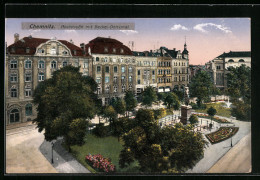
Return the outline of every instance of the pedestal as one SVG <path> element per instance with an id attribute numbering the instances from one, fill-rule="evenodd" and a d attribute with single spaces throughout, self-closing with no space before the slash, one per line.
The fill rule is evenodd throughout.
<path id="1" fill-rule="evenodd" d="M 192 107 L 188 105 L 189 106 L 184 105 L 182 106 L 181 107 L 181 121 L 183 124 L 187 124 L 187 120 L 188 120 L 191 114 L 192 108 Z"/>

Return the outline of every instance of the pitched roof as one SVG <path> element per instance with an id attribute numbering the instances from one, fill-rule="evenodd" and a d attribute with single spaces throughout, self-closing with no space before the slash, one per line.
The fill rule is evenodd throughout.
<path id="1" fill-rule="evenodd" d="M 124 55 L 133 55 L 132 51 L 126 46 L 121 42 L 115 39 L 110 38 L 98 37 L 90 41 L 89 42 L 89 43 L 85 45 L 85 49 L 87 52 L 89 47 L 91 51 L 91 53 L 98 54 L 107 54 Z M 121 53 L 121 48 L 124 51 L 122 52 Z M 106 48 L 106 52 L 105 50 Z"/>
<path id="2" fill-rule="evenodd" d="M 225 53 L 225 52 L 216 58 L 232 57 L 251 57 L 251 51 L 231 51 L 227 53 Z"/>
<path id="3" fill-rule="evenodd" d="M 36 51 L 36 48 L 41 44 L 46 42 L 50 40 L 50 39 L 37 38 L 31 37 L 25 37 L 12 44 L 7 48 L 9 53 L 12 54 L 19 54 L 30 55 L 34 55 Z M 72 52 L 72 56 L 83 56 L 83 50 L 79 47 L 65 40 L 57 40 L 69 48 Z M 26 53 L 26 48 L 28 48 L 30 49 L 29 53 Z M 11 48 L 15 48 L 15 52 L 13 52 L 12 53 Z M 73 51 L 76 51 L 76 55 L 74 55 Z"/>
<path id="4" fill-rule="evenodd" d="M 157 57 L 156 53 L 154 53 L 150 51 L 142 51 L 144 52 L 136 51 L 132 51 L 133 55 L 135 56 L 150 57 Z"/>

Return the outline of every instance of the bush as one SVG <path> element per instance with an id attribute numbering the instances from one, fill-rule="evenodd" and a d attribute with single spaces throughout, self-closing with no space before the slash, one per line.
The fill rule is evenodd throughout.
<path id="1" fill-rule="evenodd" d="M 198 123 L 198 117 L 196 115 L 192 114 L 189 119 L 189 120 L 191 124 L 195 124 Z"/>
<path id="2" fill-rule="evenodd" d="M 93 131 L 94 134 L 99 137 L 105 137 L 109 135 L 109 131 L 107 127 L 103 125 L 105 124 L 103 123 L 99 123 L 101 124 L 97 124 L 95 129 Z"/>
<path id="3" fill-rule="evenodd" d="M 153 109 L 154 114 L 154 118 L 157 119 L 159 119 L 165 116 L 166 116 L 166 109 L 162 108 L 154 110 Z"/>
<path id="4" fill-rule="evenodd" d="M 192 109 L 198 109 L 198 105 L 197 104 L 192 102 L 192 103 L 189 104 L 192 106 Z"/>

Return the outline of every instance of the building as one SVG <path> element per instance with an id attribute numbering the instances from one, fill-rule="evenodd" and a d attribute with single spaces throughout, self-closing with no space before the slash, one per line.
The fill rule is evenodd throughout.
<path id="1" fill-rule="evenodd" d="M 179 90 L 184 90 L 184 86 L 185 87 L 188 85 L 189 81 L 189 73 L 190 75 L 189 68 L 189 51 L 188 53 L 186 42 L 184 45 L 184 50 L 181 52 L 179 49 L 177 52 L 175 48 L 171 50 L 165 47 L 161 47 L 159 51 L 160 57 L 159 59 L 158 57 L 158 87 L 160 92 L 166 92 L 174 89 Z"/>
<path id="2" fill-rule="evenodd" d="M 72 41 L 69 42 L 64 40 L 35 38 L 31 36 L 19 39 L 19 34 L 14 34 L 14 43 L 7 47 L 6 53 L 5 70 L 5 94 L 6 124 L 26 122 L 35 118 L 37 114 L 36 109 L 32 102 L 32 95 L 34 90 L 40 81 L 42 81 L 51 77 L 53 72 L 60 68 L 70 64 L 77 67 L 81 66 L 80 71 L 85 75 L 91 75 L 92 69 L 91 57 L 84 53 L 80 47 L 74 45 Z"/>
<path id="3" fill-rule="evenodd" d="M 133 51 L 136 61 L 136 93 L 138 94 L 142 93 L 146 86 L 151 86 L 157 89 L 157 59 L 156 54 L 151 51 L 147 51 L 141 52 Z"/>
<path id="4" fill-rule="evenodd" d="M 125 91 L 130 90 L 135 91 L 136 81 L 136 62 L 135 57 L 132 52 L 129 48 L 119 41 L 111 38 L 98 37 L 90 41 L 87 45 L 83 43 L 79 46 L 83 47 L 84 51 L 91 55 L 93 59 L 93 73 L 92 75 L 98 84 L 98 97 L 102 99 L 102 104 L 104 105 L 108 104 L 111 98 L 120 97 L 120 98 L 124 97 Z"/>
<path id="5" fill-rule="evenodd" d="M 212 60 L 205 64 L 206 68 L 206 69 L 210 74 L 212 78 L 212 80 L 215 86 L 221 89 L 225 89 L 227 86 L 227 82 L 226 75 L 228 72 L 228 67 L 238 67 L 244 64 L 249 67 L 251 67 L 251 52 L 249 51 L 231 51 L 227 53 L 225 53 L 225 52 Z"/>

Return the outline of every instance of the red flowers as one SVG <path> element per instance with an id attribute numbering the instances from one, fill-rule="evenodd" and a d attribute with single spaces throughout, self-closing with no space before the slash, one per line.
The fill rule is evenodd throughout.
<path id="1" fill-rule="evenodd" d="M 208 134 L 206 136 L 211 143 L 214 144 L 220 142 L 229 138 L 235 134 L 236 134 L 239 129 L 238 127 L 220 127 L 218 131 Z"/>
<path id="2" fill-rule="evenodd" d="M 92 165 L 94 168 L 104 172 L 113 172 L 115 171 L 115 167 L 108 158 L 104 158 L 101 154 L 93 155 L 90 154 L 86 156 L 85 159 L 88 163 Z"/>

